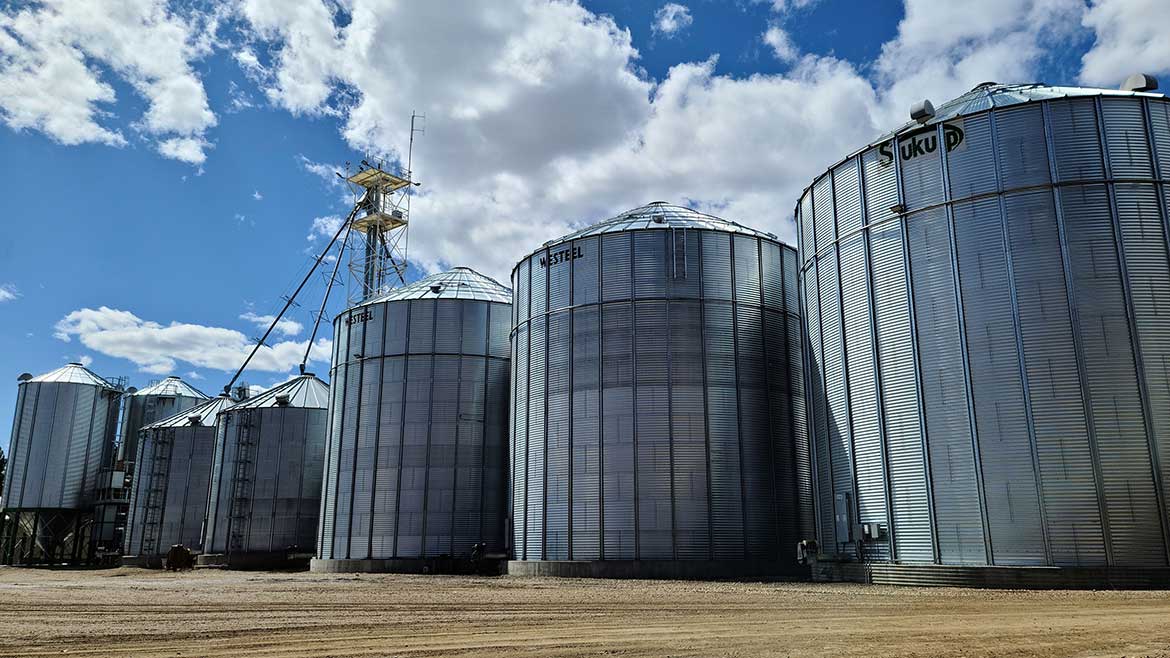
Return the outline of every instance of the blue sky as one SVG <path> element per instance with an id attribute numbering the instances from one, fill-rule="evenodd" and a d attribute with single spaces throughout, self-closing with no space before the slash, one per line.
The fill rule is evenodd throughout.
<path id="1" fill-rule="evenodd" d="M 503 280 L 521 255 L 570 228 L 655 199 L 685 203 L 791 238 L 790 209 L 801 187 L 827 165 L 903 119 L 908 104 L 925 96 L 941 102 L 985 80 L 1115 85 L 1131 71 L 1170 71 L 1170 48 L 1152 26 L 1170 21 L 1170 4 L 1153 0 L 1029 0 L 862 2 L 839 0 L 600 2 L 386 3 L 379 0 L 241 0 L 226 6 L 202 2 L 53 0 L 0 6 L 0 341 L 0 372 L 12 378 L 0 388 L 0 425 L 9 428 L 19 373 L 38 374 L 79 359 L 106 378 L 124 376 L 136 387 L 173 373 L 214 395 L 263 324 L 247 318 L 272 314 L 326 239 L 319 234 L 345 212 L 345 191 L 329 173 L 366 151 L 401 158 L 414 109 L 428 116 L 416 147 L 416 176 L 423 184 L 415 201 L 411 237 L 412 275 L 466 264 Z M 317 277 L 286 325 L 245 380 L 266 388 L 293 373 L 325 284 Z M 329 316 L 341 310 L 344 293 L 337 291 Z M 314 353 L 326 355 L 330 329 Z"/>

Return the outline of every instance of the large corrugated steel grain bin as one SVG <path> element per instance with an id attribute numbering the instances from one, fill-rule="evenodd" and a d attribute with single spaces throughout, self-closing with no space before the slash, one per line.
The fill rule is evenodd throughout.
<path id="1" fill-rule="evenodd" d="M 600 576 L 713 577 L 796 572 L 794 544 L 812 533 L 807 437 L 804 422 L 796 252 L 768 234 L 686 208 L 654 202 L 548 243 L 520 262 L 514 271 L 513 387 L 511 444 L 513 552 L 509 573 Z"/>
<path id="2" fill-rule="evenodd" d="M 336 317 L 330 430 L 317 556 L 311 568 L 318 571 L 388 571 L 429 572 L 473 569 L 473 560 L 505 551 L 509 345 L 511 291 L 490 278 L 463 267 L 426 277 L 357 305 Z"/>
<path id="3" fill-rule="evenodd" d="M 894 573 L 905 582 L 945 582 L 996 583 L 1004 572 L 990 567 L 1062 567 L 1064 582 L 1110 583 L 1121 577 L 1166 578 L 1170 527 L 1165 489 L 1170 471 L 1170 248 L 1167 228 L 1170 174 L 1170 103 L 1159 93 L 986 83 L 843 160 L 808 187 L 795 210 L 801 234 L 801 277 L 809 346 L 809 397 L 822 554 L 870 563 L 875 581 Z M 1016 571 L 1021 585 L 1041 571 Z"/>

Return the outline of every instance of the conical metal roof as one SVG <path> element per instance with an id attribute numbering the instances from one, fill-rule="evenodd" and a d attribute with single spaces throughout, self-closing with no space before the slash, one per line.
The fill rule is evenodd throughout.
<path id="1" fill-rule="evenodd" d="M 684 228 L 706 229 L 744 234 L 776 240 L 776 235 L 747 227 L 732 221 L 692 209 L 660 201 L 656 201 L 646 205 L 626 211 L 614 217 L 602 221 L 556 239 L 546 242 L 542 247 L 547 247 L 583 237 L 630 230 L 645 229 Z"/>
<path id="2" fill-rule="evenodd" d="M 887 141 L 896 134 L 925 125 L 931 125 L 991 109 L 1061 98 L 1108 96 L 1128 96 L 1164 98 L 1163 94 L 1152 92 L 1140 92 L 1110 89 L 1079 87 L 1054 86 L 1041 83 L 1019 84 L 1003 84 L 992 82 L 985 82 L 956 98 L 936 106 L 934 116 L 924 124 L 913 121 L 909 121 L 898 129 L 873 142 L 871 146 Z"/>
<path id="3" fill-rule="evenodd" d="M 79 363 L 70 363 L 60 368 L 33 378 L 27 381 L 37 382 L 70 383 L 92 385 L 115 390 L 114 386 Z"/>
<path id="4" fill-rule="evenodd" d="M 302 408 L 317 408 L 324 409 L 328 407 L 329 395 L 329 386 L 324 382 L 311 373 L 306 373 L 229 407 L 228 411 L 249 408 L 267 408 L 281 406 L 277 398 L 281 396 L 288 396 L 288 402 L 284 406 Z"/>
<path id="5" fill-rule="evenodd" d="M 508 303 L 512 302 L 512 291 L 493 279 L 466 267 L 457 267 L 448 271 L 430 275 L 381 295 L 363 301 L 359 306 L 383 302 L 417 299 L 461 299 Z"/>
<path id="6" fill-rule="evenodd" d="M 213 426 L 219 413 L 237 403 L 224 393 L 214 398 L 209 399 L 193 407 L 184 410 L 174 415 L 143 427 L 142 429 L 152 429 L 168 427 L 172 428 L 190 426 L 192 417 L 198 416 L 199 420 L 197 424 L 203 426 Z"/>
<path id="7" fill-rule="evenodd" d="M 179 396 L 206 399 L 209 397 L 188 384 L 176 376 L 170 376 L 163 380 L 152 385 L 138 390 L 131 394 L 135 396 L 171 396 L 175 397 Z"/>

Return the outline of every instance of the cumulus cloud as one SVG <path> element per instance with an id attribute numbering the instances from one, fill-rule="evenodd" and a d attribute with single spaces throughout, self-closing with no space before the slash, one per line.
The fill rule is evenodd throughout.
<path id="1" fill-rule="evenodd" d="M 0 303 L 14 300 L 21 295 L 14 284 L 0 284 Z"/>
<path id="2" fill-rule="evenodd" d="M 666 3 L 655 12 L 652 24 L 652 32 L 669 38 L 693 24 L 693 18 L 688 7 L 677 3 Z"/>
<path id="3" fill-rule="evenodd" d="M 125 0 L 114 7 L 86 0 L 47 0 L 0 10 L 0 120 L 15 130 L 37 130 L 64 144 L 99 143 L 121 147 L 127 143 L 123 127 L 115 127 L 110 107 L 117 97 L 111 79 L 125 83 L 147 102 L 145 112 L 130 125 L 156 141 L 156 147 L 163 156 L 198 165 L 205 161 L 205 132 L 217 123 L 202 84 L 190 63 L 210 53 L 221 13 L 181 12 L 168 8 L 162 0 Z"/>
<path id="4" fill-rule="evenodd" d="M 775 57 L 781 61 L 788 62 L 796 60 L 799 55 L 799 51 L 792 42 L 788 34 L 783 28 L 778 25 L 771 25 L 763 35 L 762 38 L 766 45 L 770 47 Z"/>
<path id="5" fill-rule="evenodd" d="M 104 355 L 129 360 L 137 365 L 140 371 L 155 374 L 170 374 L 182 362 L 192 366 L 229 372 L 237 369 L 254 345 L 242 332 L 225 328 L 177 322 L 163 324 L 141 319 L 131 312 L 102 306 L 96 309 L 84 308 L 73 311 L 56 323 L 54 336 L 68 343 L 75 337 L 87 348 Z M 262 346 L 248 366 L 251 371 L 286 372 L 299 363 L 308 345 L 308 341 L 282 341 Z M 331 357 L 331 340 L 319 339 L 311 346 L 310 361 L 328 362 Z"/>
<path id="6" fill-rule="evenodd" d="M 174 138 L 162 140 L 158 145 L 158 149 L 161 154 L 169 158 L 196 165 L 202 164 L 207 160 L 205 151 L 210 145 L 204 139 L 196 137 L 186 137 L 182 138 Z"/>
<path id="7" fill-rule="evenodd" d="M 278 334 L 285 336 L 295 336 L 299 334 L 303 331 L 303 325 L 295 320 L 283 318 L 274 326 L 274 331 Z M 240 319 L 253 323 L 259 328 L 266 329 L 271 325 L 275 319 L 275 315 L 258 315 L 253 312 L 249 311 L 239 315 Z"/>
<path id="8" fill-rule="evenodd" d="M 92 357 L 88 355 L 81 355 L 78 359 L 78 361 L 82 366 L 87 367 L 91 365 L 93 361 Z"/>
<path id="9" fill-rule="evenodd" d="M 252 195 L 252 198 L 257 201 L 261 201 L 265 197 L 263 197 L 262 193 L 257 190 L 255 190 Z"/>
<path id="10" fill-rule="evenodd" d="M 344 221 L 342 217 L 335 215 L 328 215 L 330 216 L 318 217 L 313 220 L 309 234 L 305 237 L 309 242 L 314 242 L 319 238 L 324 238 L 331 239 L 341 226 Z"/>
<path id="11" fill-rule="evenodd" d="M 1170 22 L 1170 4 L 1162 0 L 1096 0 L 1084 16 L 1083 25 L 1094 31 L 1096 38 L 1094 45 L 1083 57 L 1081 79 L 1083 83 L 1106 86 L 1117 86 L 1130 74 L 1140 72 L 1154 74 L 1170 74 L 1170 41 L 1166 34 L 1166 27 Z"/>
<path id="12" fill-rule="evenodd" d="M 344 182 L 337 174 L 344 171 L 344 167 L 325 163 L 316 162 L 311 160 L 302 154 L 298 156 L 298 161 L 304 170 L 316 176 L 330 186 L 339 187 L 344 186 Z"/>
<path id="13" fill-rule="evenodd" d="M 638 67 L 639 54 L 625 28 L 574 3 L 510 0 L 442 4 L 357 0 L 347 3 L 344 18 L 335 15 L 337 5 L 316 0 L 245 0 L 242 5 L 255 52 L 271 53 L 262 67 L 265 92 L 274 103 L 296 113 L 337 113 L 345 139 L 355 149 L 404 160 L 411 110 L 427 114 L 428 132 L 415 147 L 414 168 L 423 185 L 412 200 L 411 260 L 425 271 L 466 264 L 503 280 L 524 252 L 577 226 L 656 199 L 684 203 L 794 239 L 790 210 L 801 189 L 836 159 L 905 121 L 909 104 L 924 97 L 944 101 L 986 80 L 1031 80 L 1043 59 L 1045 45 L 1080 29 L 1081 0 L 989 0 L 978 5 L 907 0 L 905 18 L 877 61 L 861 67 L 828 55 L 798 52 L 777 16 L 761 38 L 789 66 L 785 73 L 739 77 L 717 73 L 717 59 L 675 64 L 660 81 L 648 79 Z M 811 6 L 810 0 L 771 3 L 777 14 Z M 325 235 L 335 218 L 318 218 L 309 239 Z M 410 26 L 435 26 L 425 33 Z"/>
<path id="14" fill-rule="evenodd" d="M 905 15 L 875 61 L 851 63 L 824 53 L 800 52 L 784 28 L 788 14 L 813 6 L 817 0 L 767 0 L 771 10 L 760 38 L 787 67 L 783 74 L 728 75 L 717 72 L 717 59 L 680 62 L 658 80 L 643 72 L 628 29 L 571 1 L 511 0 L 426 3 L 384 0 L 239 0 L 236 4 L 240 42 L 231 55 L 270 104 L 298 115 L 334 115 L 349 147 L 400 163 L 405 159 L 412 110 L 427 115 L 428 132 L 416 144 L 413 167 L 423 185 L 412 199 L 411 261 L 425 271 L 465 264 L 504 280 L 522 253 L 575 227 L 652 200 L 682 202 L 792 239 L 791 208 L 800 190 L 833 161 L 905 121 L 910 104 L 925 97 L 942 102 L 986 81 L 1034 81 L 1051 50 L 1094 30 L 1098 41 L 1085 59 L 1083 78 L 1116 84 L 1126 60 L 1152 72 L 1165 67 L 1164 41 L 1149 35 L 1164 9 L 1155 0 L 1100 0 L 1088 9 L 1081 0 L 986 0 L 977 4 L 905 0 Z M 57 127 L 59 140 L 121 142 L 125 139 L 102 112 L 114 94 L 106 79 L 90 71 L 92 56 L 74 42 L 51 57 L 53 66 L 81 68 L 62 92 L 78 96 L 60 110 L 73 113 Z M 301 166 L 337 192 L 339 209 L 352 200 L 334 165 L 299 156 Z M 310 244 L 331 236 L 342 219 L 336 214 L 315 218 L 307 236 Z M 169 155 L 194 161 L 209 145 L 200 141 L 169 146 Z M 20 49 L 7 23 L 0 30 L 0 54 Z M 677 5 L 668 28 L 682 29 L 692 20 L 684 5 Z M 20 14 L 51 15 L 65 0 L 54 0 Z M 202 132 L 160 136 L 160 140 L 206 140 Z M 8 66 L 4 70 L 39 76 L 41 69 Z M 154 23 L 182 22 L 182 18 L 164 11 Z M 205 96 L 195 93 L 191 105 L 205 107 Z M 65 137 L 73 129 L 89 137 Z"/>
<path id="15" fill-rule="evenodd" d="M 983 81 L 1014 82 L 1032 82 L 1048 48 L 1078 35 L 1084 7 L 1083 0 L 986 0 L 976 3 L 944 3 L 933 0 L 905 0 L 905 16 L 899 24 L 897 38 L 883 45 L 882 52 L 875 65 L 876 83 L 883 91 L 888 112 L 885 123 L 905 121 L 909 105 L 924 98 L 947 101 Z"/>

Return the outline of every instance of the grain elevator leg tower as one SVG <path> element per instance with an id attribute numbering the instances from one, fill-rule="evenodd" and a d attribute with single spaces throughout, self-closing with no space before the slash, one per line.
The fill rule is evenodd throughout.
<path id="1" fill-rule="evenodd" d="M 413 184 L 409 178 L 389 173 L 380 166 L 372 166 L 363 160 L 363 168 L 346 178 L 357 198 L 353 211 L 349 233 L 350 273 L 349 304 L 354 305 L 405 281 L 408 219 L 409 189 Z"/>

